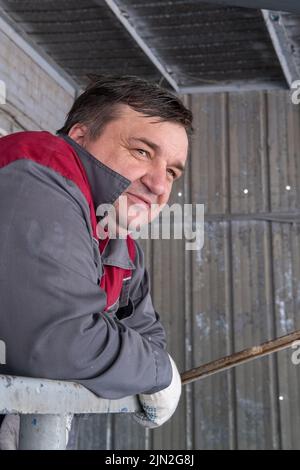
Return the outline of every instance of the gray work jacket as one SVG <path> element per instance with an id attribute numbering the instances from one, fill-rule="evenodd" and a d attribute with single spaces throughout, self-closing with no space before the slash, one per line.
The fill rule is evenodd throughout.
<path id="1" fill-rule="evenodd" d="M 0 339 L 6 343 L 6 364 L 0 365 L 0 373 L 5 374 L 75 381 L 80 383 L 101 397 L 113 399 L 140 393 L 155 393 L 171 384 L 172 374 L 171 364 L 166 349 L 166 334 L 151 300 L 148 274 L 145 268 L 143 251 L 135 240 L 136 252 L 134 264 L 129 256 L 126 241 L 121 239 L 111 240 L 101 255 L 93 240 L 88 204 L 82 192 L 74 182 L 61 174 L 59 170 L 51 164 L 51 152 L 57 151 L 62 160 L 76 154 L 83 166 L 91 188 L 95 209 L 101 203 L 113 203 L 129 185 L 130 181 L 101 163 L 97 159 L 67 136 L 54 136 L 47 132 L 23 132 L 0 138 Z M 129 288 L 128 305 L 120 307 L 117 301 L 112 310 L 105 312 L 106 294 L 98 285 L 105 263 L 132 269 L 132 278 Z"/>

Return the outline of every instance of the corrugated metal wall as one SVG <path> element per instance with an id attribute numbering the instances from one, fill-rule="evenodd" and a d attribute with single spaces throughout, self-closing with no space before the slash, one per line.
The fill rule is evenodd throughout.
<path id="1" fill-rule="evenodd" d="M 276 91 L 268 93 L 260 92 L 202 95 L 185 98 L 194 112 L 196 130 L 187 173 L 174 189 L 171 202 L 205 203 L 205 239 L 202 251 L 185 251 L 185 240 L 155 240 L 144 244 L 149 267 L 152 274 L 152 288 L 154 303 L 167 330 L 169 350 L 182 371 L 284 334 L 300 327 L 299 311 L 300 301 L 300 223 L 276 221 L 288 214 L 291 221 L 300 204 L 300 107 L 292 104 L 289 93 Z M 149 432 L 137 425 L 130 416 L 94 416 L 83 420 L 80 427 L 80 448 L 145 449 L 300 449 L 300 366 L 292 365 L 290 349 L 240 366 L 232 371 L 221 373 L 185 387 L 180 404 L 173 418 L 162 427 Z"/>

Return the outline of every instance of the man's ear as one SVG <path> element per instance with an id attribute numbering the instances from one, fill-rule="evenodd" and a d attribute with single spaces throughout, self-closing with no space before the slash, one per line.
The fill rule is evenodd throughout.
<path id="1" fill-rule="evenodd" d="M 77 123 L 73 125 L 68 133 L 69 137 L 70 137 L 76 142 L 82 146 L 86 140 L 87 136 L 87 126 L 83 124 Z"/>

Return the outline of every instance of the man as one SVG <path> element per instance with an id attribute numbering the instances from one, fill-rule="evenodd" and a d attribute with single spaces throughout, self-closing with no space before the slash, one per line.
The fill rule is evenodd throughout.
<path id="1" fill-rule="evenodd" d="M 0 373 L 74 381 L 82 384 L 100 397 L 114 399 L 135 394 L 139 396 L 143 411 L 134 415 L 135 420 L 145 426 L 156 427 L 168 420 L 176 409 L 181 394 L 181 381 L 176 365 L 166 350 L 166 334 L 151 301 L 148 273 L 144 265 L 144 256 L 139 244 L 129 235 L 142 221 L 150 222 L 167 203 L 174 180 L 180 177 L 185 165 L 188 149 L 188 136 L 191 130 L 192 116 L 177 97 L 167 91 L 136 77 L 98 77 L 74 103 L 63 126 L 55 136 L 47 132 L 24 132 L 10 135 L 0 139 L 0 294 L 1 298 L 0 337 L 6 344 L 6 364 L 0 366 Z M 111 232 L 111 224 L 107 224 L 107 233 L 97 223 L 96 214 L 103 204 L 112 206 L 115 211 L 115 238 Z M 100 211 L 102 222 L 108 222 L 108 215 Z"/>

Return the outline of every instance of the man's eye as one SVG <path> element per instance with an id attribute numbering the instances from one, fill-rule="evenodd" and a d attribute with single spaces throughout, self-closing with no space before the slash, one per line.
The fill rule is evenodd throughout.
<path id="1" fill-rule="evenodd" d="M 136 149 L 136 153 L 137 152 L 142 156 L 149 157 L 149 152 L 143 149 Z"/>
<path id="2" fill-rule="evenodd" d="M 177 175 L 175 171 L 171 169 L 168 169 L 168 171 L 173 178 L 174 179 L 176 179 Z"/>

